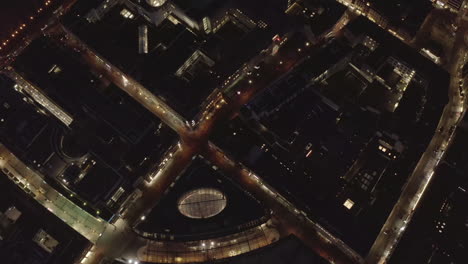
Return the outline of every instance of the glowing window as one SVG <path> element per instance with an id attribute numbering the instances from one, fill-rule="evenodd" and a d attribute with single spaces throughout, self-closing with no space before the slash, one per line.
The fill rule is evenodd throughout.
<path id="1" fill-rule="evenodd" d="M 344 202 L 343 206 L 344 205 L 349 211 L 354 205 L 354 202 L 352 200 L 348 199 Z"/>

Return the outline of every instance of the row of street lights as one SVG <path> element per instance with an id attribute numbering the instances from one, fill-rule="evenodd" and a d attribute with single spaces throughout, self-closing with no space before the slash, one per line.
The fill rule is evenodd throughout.
<path id="1" fill-rule="evenodd" d="M 9 38 L 5 39 L 2 41 L 0 41 L 0 50 L 1 50 L 6 47 L 9 43 L 9 42 L 13 40 L 25 29 L 26 29 L 27 25 L 26 23 L 21 23 L 11 34 Z M 35 13 L 39 14 L 43 12 L 45 7 L 49 6 L 52 2 L 52 0 L 47 0 L 44 2 L 44 6 L 37 9 Z M 37 17 L 33 16 L 30 16 L 29 19 L 31 21 L 35 19 Z"/>

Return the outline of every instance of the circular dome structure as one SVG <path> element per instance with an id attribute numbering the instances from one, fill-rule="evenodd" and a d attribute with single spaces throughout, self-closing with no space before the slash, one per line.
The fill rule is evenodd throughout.
<path id="1" fill-rule="evenodd" d="M 154 7 L 159 7 L 163 5 L 167 0 L 146 0 L 146 2 L 150 5 Z"/>
<path id="2" fill-rule="evenodd" d="M 187 217 L 197 219 L 204 219 L 212 217 L 218 214 L 223 211 L 227 204 L 227 200 L 225 195 L 220 191 L 216 189 L 210 188 L 199 188 L 186 193 L 179 199 L 178 204 L 178 209 L 180 213 Z"/>

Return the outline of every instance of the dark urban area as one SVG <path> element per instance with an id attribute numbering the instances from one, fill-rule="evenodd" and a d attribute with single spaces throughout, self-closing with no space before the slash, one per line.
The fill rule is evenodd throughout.
<path id="1" fill-rule="evenodd" d="M 0 10 L 0 264 L 146 264 L 150 263 L 263 264 L 468 264 L 468 125 L 466 93 L 468 89 L 468 0 L 93 0 L 17 0 L 4 2 Z"/>

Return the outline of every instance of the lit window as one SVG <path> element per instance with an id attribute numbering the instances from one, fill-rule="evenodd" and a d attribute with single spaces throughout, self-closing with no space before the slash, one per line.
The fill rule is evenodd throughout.
<path id="1" fill-rule="evenodd" d="M 62 70 L 58 65 L 53 65 L 52 67 L 48 72 L 48 73 L 52 73 L 52 72 L 56 74 L 60 73 Z"/>
<path id="2" fill-rule="evenodd" d="M 129 10 L 125 9 L 122 9 L 123 10 L 119 13 L 125 18 L 132 19 L 134 18 L 133 12 L 132 14 Z"/>
<path id="3" fill-rule="evenodd" d="M 344 205 L 349 211 L 354 205 L 354 202 L 352 200 L 348 199 L 344 202 L 343 206 Z"/>

